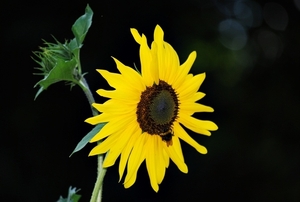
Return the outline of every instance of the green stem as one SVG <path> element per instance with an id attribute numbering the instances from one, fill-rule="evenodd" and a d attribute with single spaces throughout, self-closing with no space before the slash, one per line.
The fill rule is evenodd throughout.
<path id="1" fill-rule="evenodd" d="M 103 180 L 106 173 L 106 169 L 104 168 L 103 167 L 103 155 L 98 155 L 98 167 L 97 172 L 98 170 L 96 182 L 93 190 L 90 202 L 101 202 L 102 198 L 102 194 Z M 94 116 L 98 115 L 98 111 L 93 108 L 92 105 L 95 101 L 91 92 L 89 88 L 88 84 L 83 76 L 82 76 L 78 84 L 81 87 L 85 94 L 87 98 L 91 108 L 93 116 Z M 98 144 L 100 143 L 99 141 Z"/>
<path id="2" fill-rule="evenodd" d="M 82 71 L 80 59 L 80 49 L 79 49 L 76 56 L 75 57 L 77 61 L 78 67 L 78 72 L 80 76 L 82 72 Z"/>
<path id="3" fill-rule="evenodd" d="M 102 167 L 103 159 L 103 155 L 98 155 L 98 174 L 97 178 L 92 195 L 90 202 L 101 202 L 102 198 L 102 194 L 103 180 L 106 173 L 106 169 Z"/>
<path id="4" fill-rule="evenodd" d="M 81 87 L 85 94 L 87 98 L 90 105 L 93 116 L 94 116 L 98 115 L 98 111 L 93 108 L 92 106 L 93 102 L 94 104 L 95 102 L 94 98 L 89 88 L 88 84 L 83 76 L 82 76 L 79 82 L 79 86 Z"/>

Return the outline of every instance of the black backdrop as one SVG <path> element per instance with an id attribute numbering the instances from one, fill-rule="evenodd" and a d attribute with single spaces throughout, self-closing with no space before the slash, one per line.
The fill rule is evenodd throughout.
<path id="1" fill-rule="evenodd" d="M 118 165 L 109 168 L 104 183 L 104 201 L 215 201 L 220 200 L 243 201 L 300 201 L 299 124 L 299 79 L 297 74 L 300 63 L 300 11 L 299 0 L 289 1 L 224 1 L 210 0 L 138 1 L 134 0 L 126 1 L 13 1 L 4 0 L 0 2 L 1 28 L 1 78 L 0 187 L 0 201 L 56 201 L 60 195 L 66 195 L 70 184 L 81 189 L 82 201 L 89 201 L 96 175 L 96 157 L 86 157 L 94 145 L 90 144 L 80 152 L 69 158 L 69 155 L 79 141 L 92 127 L 82 121 L 91 115 L 87 101 L 79 88 L 75 86 L 71 92 L 62 82 L 52 86 L 34 101 L 34 96 L 37 90 L 32 88 L 41 77 L 33 76 L 35 64 L 31 58 L 32 52 L 42 45 L 42 39 L 53 41 L 51 34 L 61 41 L 73 37 L 70 29 L 74 21 L 82 14 L 88 2 L 94 12 L 93 23 L 84 43 L 81 53 L 83 69 L 88 73 L 86 77 L 93 92 L 100 88 L 109 88 L 107 84 L 94 69 L 105 68 L 111 71 L 117 71 L 111 55 L 128 65 L 139 64 L 138 47 L 128 29 L 133 27 L 146 34 L 150 43 L 156 23 L 161 25 L 165 32 L 165 38 L 178 52 L 181 62 L 185 61 L 190 51 L 197 50 L 197 57 L 192 73 L 207 72 L 207 77 L 200 90 L 208 94 L 201 102 L 215 108 L 215 113 L 202 115 L 198 117 L 212 120 L 218 124 L 219 130 L 206 137 L 190 133 L 198 142 L 208 147 L 208 155 L 202 155 L 186 144 L 182 143 L 185 160 L 189 168 L 189 174 L 182 174 L 172 162 L 157 194 L 152 190 L 144 163 L 140 167 L 136 183 L 130 189 L 124 189 L 122 183 L 118 183 Z M 104 102 L 101 98 L 95 94 L 96 102 Z M 249 18 L 249 8 L 252 12 Z"/>

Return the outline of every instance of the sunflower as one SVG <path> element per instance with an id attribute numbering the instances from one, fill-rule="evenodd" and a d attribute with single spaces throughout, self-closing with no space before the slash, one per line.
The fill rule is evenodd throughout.
<path id="1" fill-rule="evenodd" d="M 205 73 L 194 75 L 188 73 L 197 56 L 195 50 L 189 55 L 186 61 L 181 66 L 177 54 L 170 44 L 164 41 L 164 33 L 161 27 L 157 25 L 154 31 L 154 40 L 149 48 L 145 34 L 140 35 L 136 29 L 130 29 L 135 40 L 140 46 L 140 52 L 141 72 L 136 71 L 113 58 L 120 73 L 112 73 L 102 69 L 97 70 L 114 90 L 110 90 L 98 89 L 98 94 L 109 99 L 102 104 L 93 103 L 93 107 L 97 109 L 102 114 L 86 119 L 86 122 L 95 125 L 101 123 L 107 123 L 100 132 L 93 137 L 90 142 L 94 142 L 102 140 L 102 142 L 91 150 L 89 156 L 107 153 L 103 165 L 105 168 L 114 165 L 116 160 L 120 155 L 119 170 L 119 179 L 121 180 L 127 164 L 127 172 L 124 181 L 124 187 L 128 188 L 134 184 L 136 180 L 138 170 L 142 162 L 145 160 L 152 188 L 157 192 L 165 174 L 166 169 L 169 165 L 170 158 L 183 173 L 187 173 L 188 169 L 185 163 L 179 138 L 186 142 L 196 149 L 200 154 L 207 154 L 206 148 L 198 143 L 189 136 L 184 127 L 197 133 L 210 136 L 210 132 L 218 129 L 217 125 L 210 121 L 197 119 L 191 116 L 197 112 L 213 112 L 213 108 L 197 103 L 197 101 L 206 95 L 201 92 L 197 92 L 205 77 Z"/>

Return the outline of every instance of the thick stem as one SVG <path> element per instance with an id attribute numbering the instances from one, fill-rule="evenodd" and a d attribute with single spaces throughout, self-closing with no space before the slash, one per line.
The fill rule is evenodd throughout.
<path id="1" fill-rule="evenodd" d="M 104 168 L 103 167 L 103 155 L 98 155 L 98 167 L 97 172 L 98 170 L 96 182 L 93 190 L 90 202 L 101 202 L 102 198 L 102 194 L 103 180 L 106 173 L 106 169 Z M 95 101 L 91 92 L 89 88 L 88 84 L 83 76 L 82 77 L 79 82 L 79 86 L 81 87 L 85 94 L 87 98 L 90 105 L 93 116 L 94 116 L 98 115 L 98 111 L 93 108 L 92 105 Z"/>
<path id="2" fill-rule="evenodd" d="M 103 159 L 103 155 L 98 155 L 98 173 L 97 178 L 92 195 L 90 202 L 101 202 L 102 198 L 102 190 L 103 180 L 106 173 L 106 169 L 102 167 Z"/>
<path id="3" fill-rule="evenodd" d="M 98 115 L 98 111 L 93 108 L 92 106 L 93 102 L 94 104 L 95 102 L 94 98 L 89 88 L 88 84 L 83 76 L 82 76 L 79 82 L 80 87 L 81 87 L 85 94 L 87 98 L 90 105 L 93 116 L 94 116 Z"/>

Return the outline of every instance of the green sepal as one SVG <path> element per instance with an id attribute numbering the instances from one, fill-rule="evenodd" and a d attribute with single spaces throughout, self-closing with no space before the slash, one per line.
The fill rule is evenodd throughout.
<path id="1" fill-rule="evenodd" d="M 76 58 L 71 59 L 73 60 L 65 61 L 61 59 L 57 59 L 57 63 L 56 64 L 50 72 L 41 80 L 37 83 L 36 83 L 34 87 L 38 86 L 39 84 L 40 88 L 35 96 L 35 100 L 41 92 L 45 90 L 51 85 L 60 81 L 68 81 L 76 83 L 79 82 L 74 77 L 76 74 L 76 69 L 77 63 L 75 59 Z"/>
<path id="2" fill-rule="evenodd" d="M 78 49 L 79 48 L 81 48 L 82 44 L 87 33 L 92 23 L 93 12 L 91 8 L 90 8 L 88 4 L 85 10 L 85 14 L 78 18 L 75 22 L 72 27 L 72 31 L 76 39 Z"/>
<path id="3" fill-rule="evenodd" d="M 74 39 L 70 40 L 70 43 L 69 41 L 68 46 L 72 53 L 76 56 L 79 54 L 80 47 L 78 47 L 77 42 L 75 37 Z"/>
<path id="4" fill-rule="evenodd" d="M 57 202 L 78 202 L 81 197 L 81 195 L 75 194 L 81 189 L 76 190 L 76 187 L 72 188 L 70 185 L 68 192 L 68 196 L 67 198 L 63 198 L 61 195 Z"/>
<path id="5" fill-rule="evenodd" d="M 70 50 L 74 56 L 77 61 L 78 64 L 80 64 L 80 49 L 82 46 L 81 44 L 80 47 L 79 47 L 77 43 L 76 38 L 73 38 L 67 45 Z M 81 70 L 79 67 L 78 71 L 79 69 L 79 74 L 81 74 Z"/>
<path id="6" fill-rule="evenodd" d="M 84 148 L 89 141 L 101 130 L 106 123 L 101 123 L 97 125 L 85 136 L 83 138 L 77 145 L 73 152 L 71 153 L 69 157 L 71 157 L 74 153 L 79 151 Z"/>

